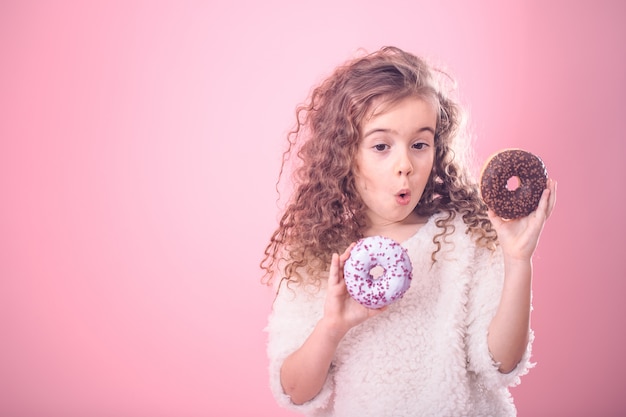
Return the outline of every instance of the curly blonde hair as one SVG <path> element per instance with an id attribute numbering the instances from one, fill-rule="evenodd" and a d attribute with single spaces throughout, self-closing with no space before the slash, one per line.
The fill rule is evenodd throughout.
<path id="1" fill-rule="evenodd" d="M 445 81 L 452 81 L 442 72 L 434 72 L 424 60 L 395 47 L 384 47 L 378 51 L 353 60 L 337 68 L 334 73 L 313 90 L 307 102 L 296 108 L 296 125 L 288 136 L 288 147 L 284 154 L 279 179 L 282 175 L 287 161 L 294 153 L 299 159 L 299 164 L 293 173 L 294 190 L 280 221 L 265 250 L 261 268 L 265 270 L 264 281 L 269 285 L 279 269 L 290 282 L 303 282 L 306 278 L 308 284 L 319 284 L 327 274 L 332 253 L 341 253 L 350 243 L 362 238 L 366 227 L 365 206 L 355 186 L 355 157 L 360 139 L 360 127 L 371 113 L 374 102 L 392 104 L 410 96 L 433 102 L 439 111 L 435 136 L 435 155 L 433 168 L 427 185 L 415 210 L 420 216 L 430 216 L 436 213 L 446 213 L 435 223 L 440 230 L 433 239 L 436 248 L 432 255 L 433 263 L 446 236 L 454 232 L 452 221 L 459 214 L 478 244 L 493 249 L 496 244 L 497 236 L 486 214 L 486 207 L 481 199 L 475 182 L 471 181 L 456 139 L 460 136 L 462 125 L 462 110 L 444 89 Z"/>

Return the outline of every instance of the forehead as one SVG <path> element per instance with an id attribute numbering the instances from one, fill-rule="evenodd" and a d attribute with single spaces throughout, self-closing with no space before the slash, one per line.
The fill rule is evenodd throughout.
<path id="1" fill-rule="evenodd" d="M 365 116 L 360 123 L 361 127 L 373 119 L 388 112 L 405 100 L 410 99 L 414 99 L 419 100 L 430 105 L 433 111 L 438 115 L 439 103 L 437 99 L 434 95 L 426 94 L 421 95 L 411 95 L 394 98 L 384 97 L 379 97 L 373 100 L 365 113 Z"/>
<path id="2" fill-rule="evenodd" d="M 366 128 L 372 124 L 377 125 L 381 123 L 385 124 L 391 120 L 397 120 L 398 112 L 404 115 L 404 120 L 421 124 L 425 123 L 429 124 L 434 123 L 433 129 L 435 129 L 439 123 L 439 106 L 438 101 L 434 98 L 415 95 L 411 95 L 396 99 L 386 99 L 379 98 L 373 102 L 361 122 L 359 128 L 361 135 Z M 395 116 L 390 115 L 395 112 Z"/>

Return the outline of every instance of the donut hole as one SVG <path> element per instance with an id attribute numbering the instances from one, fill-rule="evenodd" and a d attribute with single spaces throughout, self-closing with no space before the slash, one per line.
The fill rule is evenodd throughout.
<path id="1" fill-rule="evenodd" d="M 520 178 L 516 176 L 513 176 L 507 180 L 506 187 L 509 191 L 513 191 L 517 190 L 520 186 L 521 182 Z"/>
<path id="2" fill-rule="evenodd" d="M 381 277 L 385 273 L 385 269 L 380 265 L 377 265 L 372 268 L 369 272 L 372 277 L 372 278 L 377 279 Z"/>

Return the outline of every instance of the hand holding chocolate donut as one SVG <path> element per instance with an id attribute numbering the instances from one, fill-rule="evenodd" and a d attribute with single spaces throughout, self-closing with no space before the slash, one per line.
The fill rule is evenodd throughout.
<path id="1" fill-rule="evenodd" d="M 484 202 L 496 215 L 505 219 L 515 219 L 527 216 L 537 208 L 543 191 L 546 187 L 548 175 L 543 161 L 537 156 L 529 152 L 519 149 L 508 149 L 499 152 L 489 159 L 482 170 L 480 185 L 481 194 Z M 511 179 L 516 179 L 518 183 L 516 188 L 510 189 L 508 184 Z"/>

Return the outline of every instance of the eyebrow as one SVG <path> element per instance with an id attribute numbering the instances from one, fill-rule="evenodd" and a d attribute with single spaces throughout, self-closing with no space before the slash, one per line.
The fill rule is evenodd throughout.
<path id="1" fill-rule="evenodd" d="M 384 133 L 389 133 L 398 134 L 397 130 L 391 129 L 379 128 L 375 128 L 363 134 L 363 139 L 373 134 L 381 132 Z M 416 131 L 415 134 L 418 134 L 424 132 L 429 132 L 435 135 L 435 129 L 429 126 L 428 126 L 421 128 Z"/>

